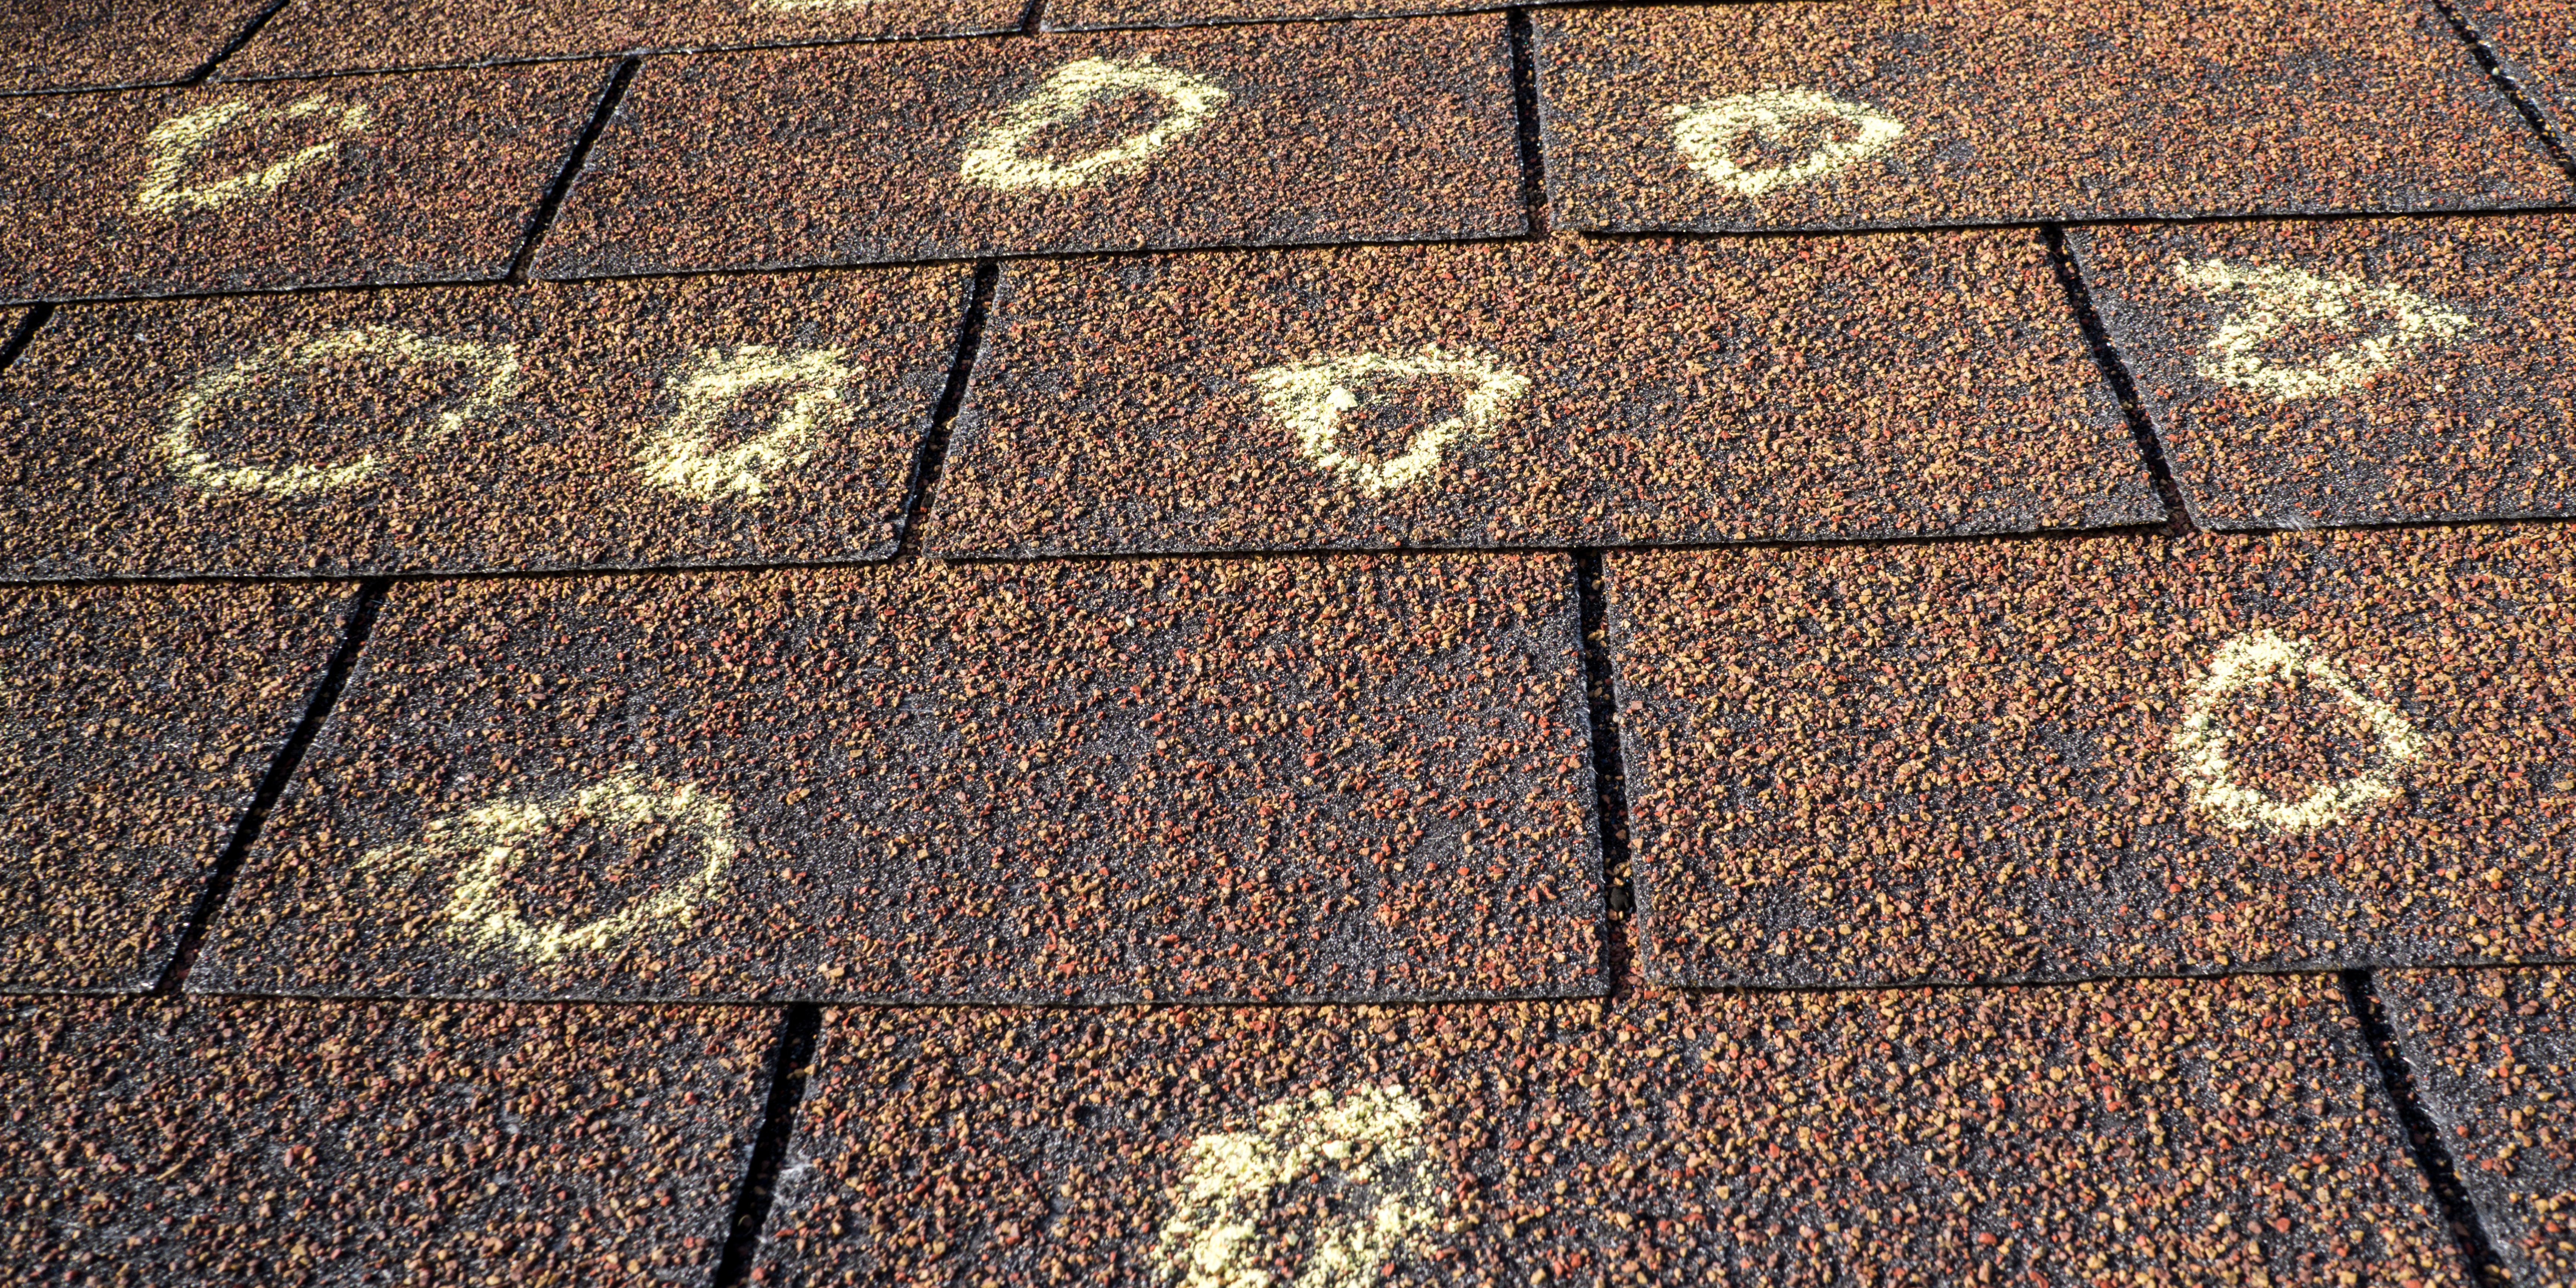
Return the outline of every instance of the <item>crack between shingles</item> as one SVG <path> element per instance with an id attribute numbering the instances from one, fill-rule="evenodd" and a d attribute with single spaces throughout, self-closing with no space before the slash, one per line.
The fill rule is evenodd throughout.
<path id="1" fill-rule="evenodd" d="M 4 343 L 0 343 L 0 372 L 6 372 L 29 345 L 55 312 L 56 306 L 49 303 L 34 305 Z"/>
<path id="2" fill-rule="evenodd" d="M 2521 115 L 2551 158 L 2571 181 L 2576 181 L 2576 163 L 2544 115 L 2508 69 L 2512 65 L 2497 52 L 2449 0 L 2432 0 L 2434 8 L 2440 12 L 2456 36 L 2465 44 L 2492 84 Z"/>
<path id="3" fill-rule="evenodd" d="M 358 595 L 335 649 L 301 719 L 275 754 L 180 930 L 172 955 L 151 992 L 162 997 L 182 994 L 212 923 L 224 910 L 250 848 L 257 842 L 273 809 L 344 691 L 353 667 L 370 634 L 391 584 L 385 577 L 362 581 Z"/>
<path id="4" fill-rule="evenodd" d="M 917 455 L 904 502 L 896 559 L 919 558 L 928 514 L 945 467 L 954 422 L 962 406 L 982 344 L 982 337 L 999 280 L 999 261 L 987 258 L 976 265 L 969 302 L 961 322 L 945 385 Z"/>
<path id="5" fill-rule="evenodd" d="M 1601 853 L 1601 874 L 1605 912 L 1600 953 L 1602 976 L 1611 996 L 1625 996 L 1630 988 L 1629 927 L 1635 916 L 1624 757 L 1609 648 L 1603 556 L 1599 550 L 1581 550 L 1575 556 L 1584 691 L 1589 730 L 1593 796 Z"/>
<path id="6" fill-rule="evenodd" d="M 2383 1087 L 2396 1109 L 2409 1151 L 2440 1207 L 2446 1226 L 2469 1269 L 2472 1282 L 2484 1288 L 2504 1288 L 2513 1282 L 2487 1234 L 2435 1123 L 2415 1093 L 2411 1071 L 2375 991 L 2373 971 L 2349 970 L 2339 973 L 2347 1004 L 2361 1029 Z"/>
<path id="7" fill-rule="evenodd" d="M 191 87 L 202 85 L 210 78 L 218 67 L 254 39 L 270 20 L 285 8 L 290 0 L 275 1 L 250 19 L 234 37 L 219 49 L 189 77 L 179 84 Z"/>
<path id="8" fill-rule="evenodd" d="M 584 128 L 530 222 L 528 230 L 504 280 L 513 283 L 526 284 L 534 258 L 555 221 L 561 205 L 585 164 L 594 146 L 617 109 L 641 62 L 640 56 L 629 55 L 619 61 Z"/>
<path id="9" fill-rule="evenodd" d="M 1028 0 L 1018 30 L 1021 34 L 1032 35 L 1042 34 L 1045 30 L 1044 21 L 1045 0 Z"/>
<path id="10" fill-rule="evenodd" d="M 749 1281 L 812 1069 L 821 1026 L 821 1009 L 813 1003 L 798 1003 L 784 1007 L 772 1061 L 768 1093 L 754 1147 L 733 1204 L 726 1240 L 711 1280 L 712 1288 L 738 1288 Z"/>
<path id="11" fill-rule="evenodd" d="M 2101 373 L 2111 387 L 2156 492 L 2168 512 L 2167 533 L 2178 536 L 2195 531 L 2195 525 L 2160 438 L 2137 393 L 2133 378 L 2110 338 L 2066 238 L 2064 226 L 2050 223 L 2041 229 L 2051 261 L 2081 331 Z"/>
<path id="12" fill-rule="evenodd" d="M 1522 192 L 1531 238 L 1545 238 L 1549 231 L 1537 87 L 1532 40 L 1532 23 L 1527 9 L 1517 7 L 1507 10 L 1507 28 L 1510 53 L 1510 75 L 1515 111 L 1517 146 L 1522 178 Z"/>

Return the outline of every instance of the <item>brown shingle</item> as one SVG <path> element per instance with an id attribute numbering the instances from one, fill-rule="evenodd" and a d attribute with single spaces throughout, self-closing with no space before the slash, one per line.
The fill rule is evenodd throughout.
<path id="1" fill-rule="evenodd" d="M 915 457 L 941 390 L 967 294 L 967 271 L 946 269 L 554 286 L 414 290 L 75 307 L 60 311 L 0 381 L 0 431 L 18 460 L 0 486 L 0 573 L 17 577 L 342 573 L 832 561 L 891 555 Z"/>
<path id="2" fill-rule="evenodd" d="M 2039 237 L 2019 231 L 1852 238 L 1824 257 L 1791 240 L 1699 243 L 1555 241 L 1468 247 L 1392 247 L 1009 266 L 941 482 L 931 548 L 945 555 L 1026 557 L 1069 553 L 1477 545 L 1551 546 L 1990 532 L 2151 522 L 2164 517 L 2127 426 L 2081 334 Z"/>
<path id="3" fill-rule="evenodd" d="M 191 986 L 223 991 L 572 997 L 763 996 L 930 1001 L 1385 999 L 1582 994 L 1597 991 L 1600 902 L 1570 560 L 1488 557 L 1013 565 L 413 586 L 395 595 L 327 732 L 253 854 Z"/>
<path id="4" fill-rule="evenodd" d="M 267 6 L 268 0 L 216 0 L 174 4 L 167 0 L 14 0 L 0 11 L 0 93 L 112 88 L 184 81 L 222 50 Z"/>
<path id="5" fill-rule="evenodd" d="M 0 224 L 0 299 L 32 300 L 498 278 L 507 270 L 541 201 L 583 128 L 609 74 L 602 64 L 575 63 L 446 73 L 0 100 L 0 203 L 13 213 Z"/>
<path id="6" fill-rule="evenodd" d="M 2570 183 L 2427 0 L 2326 0 L 2302 5 L 2233 0 L 2008 3 L 1905 0 L 1899 3 L 1603 7 L 1544 11 L 1536 17 L 1551 219 L 1584 229 L 1798 229 L 2336 211 L 2456 210 L 2566 202 Z"/>
<path id="7" fill-rule="evenodd" d="M 1377 23 L 1234 28 L 691 57 L 647 62 L 600 140 L 538 262 L 546 276 L 957 258 L 1006 253 L 1503 236 L 1524 230 L 1503 20 L 1499 15 Z"/>
<path id="8" fill-rule="evenodd" d="M 2506 960 L 2576 952 L 2565 906 L 2576 887 L 2576 762 L 2569 759 L 2575 563 L 2562 528 L 2530 527 L 1742 551 L 1611 556 L 1615 639 L 1648 979 L 1690 985 L 1838 985 Z"/>

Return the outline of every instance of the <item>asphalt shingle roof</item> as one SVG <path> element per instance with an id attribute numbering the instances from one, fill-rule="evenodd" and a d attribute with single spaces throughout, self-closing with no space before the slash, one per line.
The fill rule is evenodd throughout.
<path id="1" fill-rule="evenodd" d="M 2566 12 L 2521 0 L 1495 5 L 1324 0 L 504 0 L 25 4 L 0 13 L 0 1246 L 22 1280 L 57 1284 L 1272 1285 L 1950 1284 L 2576 1285 L 2569 902 L 2576 897 L 2576 454 L 2566 330 Z"/>

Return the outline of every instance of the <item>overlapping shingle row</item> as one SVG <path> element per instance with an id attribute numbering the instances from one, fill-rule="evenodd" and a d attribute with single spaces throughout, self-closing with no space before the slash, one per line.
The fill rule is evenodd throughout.
<path id="1" fill-rule="evenodd" d="M 293 0 L 259 12 L 38 8 L 0 20 L 0 298 L 21 302 L 0 372 L 0 796 L 0 991 L 0 1231 L 13 1263 L 64 1281 L 993 1283 L 2568 1282 L 2562 972 L 2570 888 L 2569 499 L 2554 10 L 2419 4 L 1488 6 L 1154 3 L 561 6 Z"/>

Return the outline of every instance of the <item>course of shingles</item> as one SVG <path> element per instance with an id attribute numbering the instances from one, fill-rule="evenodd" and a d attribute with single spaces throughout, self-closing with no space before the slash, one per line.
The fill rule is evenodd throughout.
<path id="1" fill-rule="evenodd" d="M 290 0 L 274 7 L 23 6 L 0 17 L 1 300 L 0 517 L 0 1245 L 39 1282 L 1260 1285 L 1794 1283 L 2576 1284 L 2569 901 L 2576 896 L 2576 450 L 2565 348 L 2564 14 L 2518 3 L 1484 5 L 1283 0 L 528 3 Z"/>

